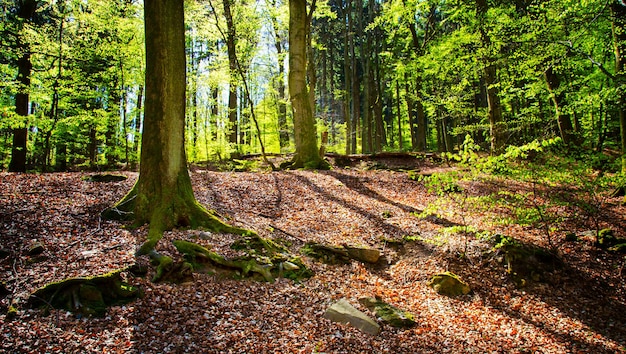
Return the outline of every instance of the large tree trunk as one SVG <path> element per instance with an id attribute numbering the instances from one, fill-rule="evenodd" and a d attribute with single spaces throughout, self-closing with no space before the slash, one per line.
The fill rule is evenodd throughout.
<path id="1" fill-rule="evenodd" d="M 296 151 L 290 167 L 295 168 L 304 167 L 314 169 L 328 167 L 320 156 L 317 144 L 316 128 L 306 83 L 307 21 L 306 0 L 289 0 L 290 13 L 289 20 L 289 73 L 288 77 L 289 91 L 293 111 Z"/>
<path id="2" fill-rule="evenodd" d="M 141 148 L 140 171 L 139 180 L 129 194 L 115 206 L 105 212 L 103 216 L 130 215 L 137 225 L 150 223 L 148 239 L 137 253 L 142 254 L 154 253 L 154 248 L 164 231 L 178 226 L 187 227 L 203 227 L 216 231 L 242 233 L 247 231 L 232 227 L 223 223 L 197 203 L 193 194 L 191 182 L 188 172 L 184 146 L 185 104 L 185 49 L 183 15 L 183 2 L 176 0 L 145 0 L 146 59 L 145 86 L 145 121 Z"/>

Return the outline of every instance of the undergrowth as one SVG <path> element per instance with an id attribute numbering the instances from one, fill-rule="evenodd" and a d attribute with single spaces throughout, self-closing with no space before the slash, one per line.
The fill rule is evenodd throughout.
<path id="1" fill-rule="evenodd" d="M 456 154 L 449 154 L 448 160 L 457 162 L 459 169 L 427 175 L 409 174 L 410 178 L 422 183 L 430 193 L 438 196 L 437 200 L 429 204 L 417 217 L 424 218 L 430 215 L 452 217 L 461 221 L 462 232 L 458 233 L 467 239 L 474 229 L 468 222 L 469 213 L 489 214 L 492 209 L 495 215 L 508 215 L 491 218 L 492 226 L 513 224 L 533 227 L 540 230 L 550 248 L 556 249 L 555 235 L 559 232 L 569 233 L 583 230 L 562 230 L 563 226 L 570 219 L 588 225 L 599 235 L 603 210 L 611 196 L 611 190 L 626 184 L 626 177 L 618 172 L 619 159 L 605 154 L 567 150 L 560 138 L 532 142 L 521 146 L 509 146 L 503 154 L 495 156 L 481 156 L 479 145 L 468 135 Z M 480 189 L 481 183 L 500 186 L 486 194 Z M 473 183 L 479 184 L 478 191 L 470 191 L 463 187 Z M 513 183 L 517 184 L 512 188 L 507 188 Z"/>

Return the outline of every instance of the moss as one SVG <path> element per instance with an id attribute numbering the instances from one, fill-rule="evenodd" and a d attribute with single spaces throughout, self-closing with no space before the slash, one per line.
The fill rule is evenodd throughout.
<path id="1" fill-rule="evenodd" d="M 10 321 L 16 318 L 18 313 L 18 309 L 15 306 L 11 305 L 8 308 L 6 315 L 6 320 Z"/>
<path id="2" fill-rule="evenodd" d="M 445 273 L 440 273 L 433 276 L 428 284 L 430 286 L 439 294 L 448 296 L 452 297 L 456 296 L 469 294 L 471 292 L 471 288 L 456 275 L 450 272 L 443 272 Z"/>
<path id="3" fill-rule="evenodd" d="M 291 257 L 287 254 L 279 253 L 272 254 L 272 253 L 262 256 L 252 252 L 245 256 L 232 259 L 227 259 L 221 255 L 195 243 L 182 240 L 172 241 L 177 250 L 185 255 L 185 260 L 191 265 L 195 272 L 215 272 L 217 267 L 224 271 L 231 271 L 231 276 L 239 275 L 244 277 L 258 275 L 268 282 L 272 282 L 277 277 L 283 277 L 296 280 L 311 276 L 313 274 L 298 257 Z M 238 243 L 239 246 L 245 246 L 256 245 L 260 247 L 260 252 L 274 249 L 285 250 L 270 240 L 262 239 L 257 236 L 250 238 L 246 238 L 243 243 Z M 290 264 L 285 268 L 286 262 Z"/>
<path id="4" fill-rule="evenodd" d="M 29 297 L 28 304 L 31 307 L 50 307 L 67 310 L 72 312 L 90 316 L 103 316 L 106 312 L 106 308 L 113 305 L 124 304 L 132 301 L 142 295 L 140 289 L 123 282 L 121 278 L 121 273 L 125 269 L 121 269 L 109 273 L 93 277 L 71 278 L 56 282 L 50 283 L 38 289 Z"/>
<path id="5" fill-rule="evenodd" d="M 561 266 L 561 261 L 552 253 L 542 248 L 531 245 L 527 245 L 507 236 L 497 235 L 496 238 L 497 245 L 493 248 L 502 250 L 504 254 L 503 260 L 507 269 L 506 270 L 517 287 L 523 287 L 532 282 L 544 281 L 544 274 L 552 271 Z"/>
<path id="6" fill-rule="evenodd" d="M 336 264 L 347 264 L 350 262 L 350 258 L 347 252 L 343 247 L 339 247 L 329 246 L 319 244 L 312 242 L 307 242 L 300 250 L 300 252 L 305 255 L 311 257 L 320 261 L 324 263 L 333 265 Z"/>
<path id="7" fill-rule="evenodd" d="M 386 323 L 394 327 L 401 328 L 409 328 L 415 325 L 414 315 L 407 311 L 402 310 L 394 306 L 384 302 L 378 298 L 365 297 L 358 300 L 360 303 L 369 309 L 375 312 L 376 316 Z"/>

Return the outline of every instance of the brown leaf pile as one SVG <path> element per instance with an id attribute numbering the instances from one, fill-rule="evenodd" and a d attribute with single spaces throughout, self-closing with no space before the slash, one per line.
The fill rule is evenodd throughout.
<path id="1" fill-rule="evenodd" d="M 383 251 L 386 262 L 376 266 L 355 262 L 345 265 L 326 265 L 304 258 L 316 276 L 298 283 L 282 278 L 273 283 L 228 279 L 196 274 L 192 285 L 153 284 L 147 279 L 128 277 L 129 283 L 142 285 L 146 296 L 131 304 L 110 308 L 105 318 L 80 318 L 66 311 L 54 310 L 47 316 L 40 311 L 20 308 L 17 317 L 10 322 L 4 315 L 11 299 L 21 304 L 36 287 L 69 277 L 95 275 L 135 263 L 134 252 L 145 236 L 146 229 L 127 230 L 118 223 L 101 221 L 98 213 L 124 195 L 138 176 L 131 172 L 125 182 L 97 183 L 84 181 L 79 173 L 33 175 L 0 174 L 0 245 L 12 254 L 0 260 L 0 277 L 12 294 L 2 300 L 0 352 L 19 353 L 117 352 L 122 353 L 432 353 L 487 352 L 593 353 L 626 352 L 626 320 L 624 258 L 595 249 L 590 242 L 566 243 L 560 232 L 554 235 L 565 264 L 546 281 L 517 289 L 496 257 L 484 256 L 491 247 L 484 241 L 457 234 L 440 243 L 440 232 L 445 225 L 468 224 L 477 229 L 501 233 L 538 244 L 543 242 L 541 230 L 529 227 L 499 226 L 488 221 L 494 212 L 469 208 L 456 201 L 441 205 L 441 217 L 417 218 L 436 198 L 421 183 L 410 180 L 404 172 L 337 169 L 323 172 L 222 173 L 199 170 L 191 174 L 197 198 L 236 225 L 256 230 L 262 236 L 290 241 L 294 253 L 307 241 L 375 247 Z M 376 295 L 395 306 L 413 313 L 418 325 L 411 329 L 397 329 L 383 324 L 381 335 L 371 336 L 349 326 L 333 323 L 321 317 L 328 306 L 341 297 L 368 313 L 357 301 L 360 297 Z M 204 233 L 199 241 L 199 230 L 177 230 L 167 233 L 159 245 L 160 251 L 176 255 L 169 242 L 174 239 L 192 239 L 226 255 L 235 236 Z M 474 292 L 455 298 L 442 297 L 426 285 L 433 273 L 450 270 L 469 283 Z M 601 222 L 623 235 L 625 209 L 616 204 L 608 206 L 611 217 Z M 46 247 L 42 255 L 28 256 L 26 252 L 35 239 Z M 434 242 L 406 242 L 392 247 L 392 241 L 416 235 Z M 458 256 L 460 249 L 468 251 L 464 258 Z"/>

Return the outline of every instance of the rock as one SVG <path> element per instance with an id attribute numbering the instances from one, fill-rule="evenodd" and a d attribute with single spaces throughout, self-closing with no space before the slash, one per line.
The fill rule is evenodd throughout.
<path id="1" fill-rule="evenodd" d="M 284 263 L 283 261 L 283 266 L 284 270 L 291 271 L 295 270 L 299 270 L 300 268 L 299 266 L 291 262 L 287 261 L 285 261 Z"/>
<path id="2" fill-rule="evenodd" d="M 355 247 L 346 245 L 338 246 L 326 245 L 309 242 L 301 249 L 302 253 L 328 264 L 344 264 L 348 263 L 353 259 L 361 262 L 374 264 L 378 262 L 381 256 L 380 250 L 362 247 Z"/>
<path id="3" fill-rule="evenodd" d="M 386 323 L 394 327 L 401 328 L 409 328 L 415 325 L 414 315 L 409 312 L 405 311 L 384 302 L 378 298 L 366 297 L 359 299 L 359 301 L 362 305 L 375 312 L 376 316 Z"/>
<path id="4" fill-rule="evenodd" d="M 503 253 L 503 261 L 507 272 L 511 277 L 517 287 L 523 287 L 532 282 L 550 281 L 550 273 L 561 267 L 562 263 L 558 256 L 543 248 L 528 244 L 525 244 L 513 238 L 506 236 L 502 236 L 498 247 Z"/>
<path id="5" fill-rule="evenodd" d="M 376 249 L 365 248 L 359 247 L 352 247 L 344 245 L 344 247 L 347 251 L 350 258 L 363 262 L 370 263 L 377 263 L 380 258 L 380 251 Z"/>
<path id="6" fill-rule="evenodd" d="M 460 280 L 458 276 L 450 272 L 443 272 L 445 273 L 440 273 L 433 276 L 428 284 L 430 286 L 439 294 L 448 296 L 452 297 L 460 295 L 465 295 L 470 293 L 471 289 L 467 284 Z"/>
<path id="7" fill-rule="evenodd" d="M 624 252 L 626 248 L 626 238 L 622 238 L 615 236 L 613 229 L 603 229 L 599 231 L 597 238 L 596 245 L 600 248 L 606 249 L 612 252 Z"/>
<path id="8" fill-rule="evenodd" d="M 41 254 L 46 250 L 41 242 L 34 242 L 29 248 L 27 252 L 27 255 L 30 256 L 36 256 Z"/>
<path id="9" fill-rule="evenodd" d="M 380 333 L 380 326 L 372 319 L 365 314 L 354 307 L 345 299 L 341 299 L 329 307 L 324 314 L 324 318 L 328 319 L 334 322 L 346 323 L 364 332 L 372 335 L 376 335 Z"/>

